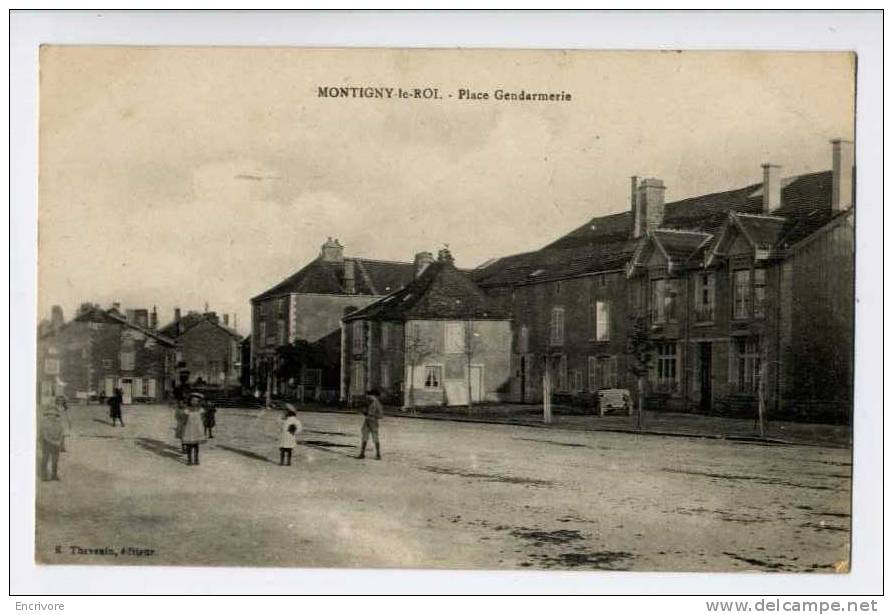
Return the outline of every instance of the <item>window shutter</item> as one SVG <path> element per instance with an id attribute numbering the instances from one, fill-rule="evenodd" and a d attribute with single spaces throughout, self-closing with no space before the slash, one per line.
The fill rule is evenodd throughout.
<path id="1" fill-rule="evenodd" d="M 728 380 L 729 384 L 735 386 L 738 382 L 737 357 L 737 351 L 734 340 L 730 340 L 728 344 Z"/>

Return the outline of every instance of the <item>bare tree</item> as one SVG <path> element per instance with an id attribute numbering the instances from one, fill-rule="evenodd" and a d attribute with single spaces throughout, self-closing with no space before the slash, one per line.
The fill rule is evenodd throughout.
<path id="1" fill-rule="evenodd" d="M 414 382 L 414 378 L 416 367 L 422 360 L 433 352 L 433 348 L 428 340 L 423 337 L 418 325 L 407 323 L 404 335 L 405 342 L 404 351 L 405 361 L 409 368 L 409 372 L 407 380 L 405 384 L 407 395 L 405 398 L 407 408 L 415 408 Z"/>
<path id="2" fill-rule="evenodd" d="M 639 430 L 644 429 L 644 407 L 646 379 L 650 368 L 653 357 L 654 343 L 650 338 L 650 333 L 646 317 L 635 317 L 627 340 L 627 353 L 631 359 L 629 363 L 629 370 L 637 377 L 637 416 L 636 423 Z"/>

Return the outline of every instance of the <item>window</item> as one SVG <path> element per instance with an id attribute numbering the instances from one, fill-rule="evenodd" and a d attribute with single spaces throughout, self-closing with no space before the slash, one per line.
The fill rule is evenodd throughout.
<path id="1" fill-rule="evenodd" d="M 522 325 L 519 331 L 518 346 L 518 353 L 525 354 L 529 352 L 529 331 L 527 325 Z"/>
<path id="2" fill-rule="evenodd" d="M 321 383 L 321 370 L 314 368 L 305 368 L 302 372 L 302 385 L 312 387 L 318 387 Z"/>
<path id="3" fill-rule="evenodd" d="M 601 389 L 618 387 L 617 357 L 612 357 L 604 356 L 602 357 L 589 357 L 589 388 L 591 392 L 595 392 Z"/>
<path id="4" fill-rule="evenodd" d="M 733 318 L 738 319 L 745 319 L 750 317 L 751 311 L 750 279 L 751 279 L 749 268 L 733 271 Z"/>
<path id="5" fill-rule="evenodd" d="M 678 285 L 678 280 L 674 279 L 656 279 L 651 282 L 652 297 L 651 299 L 652 321 L 657 324 L 672 322 L 676 322 L 677 318 L 676 309 L 677 305 Z"/>
<path id="6" fill-rule="evenodd" d="M 584 391 L 582 370 L 576 368 L 570 371 L 570 390 L 574 392 Z"/>
<path id="7" fill-rule="evenodd" d="M 753 314 L 755 318 L 763 318 L 765 314 L 766 271 L 763 269 L 755 269 L 753 273 Z"/>
<path id="8" fill-rule="evenodd" d="M 112 369 L 112 360 L 110 359 L 103 359 L 102 362 L 102 367 L 104 370 L 108 370 Z"/>
<path id="9" fill-rule="evenodd" d="M 287 303 L 284 297 L 277 300 L 277 315 L 281 317 L 286 315 Z"/>
<path id="10" fill-rule="evenodd" d="M 425 366 L 425 374 L 424 387 L 427 389 L 438 389 L 441 387 L 442 373 L 442 366 Z"/>
<path id="11" fill-rule="evenodd" d="M 380 385 L 383 389 L 387 389 L 391 387 L 390 378 L 390 366 L 386 363 L 382 363 L 381 368 Z"/>
<path id="12" fill-rule="evenodd" d="M 388 349 L 390 346 L 390 325 L 386 322 L 382 322 L 380 326 L 381 330 L 380 335 L 381 335 L 380 344 L 381 349 Z"/>
<path id="13" fill-rule="evenodd" d="M 143 379 L 138 377 L 134 377 L 132 381 L 132 393 L 134 397 L 143 397 Z"/>
<path id="14" fill-rule="evenodd" d="M 121 369 L 127 371 L 134 369 L 135 361 L 135 353 L 132 351 L 122 351 L 120 354 L 120 361 Z"/>
<path id="15" fill-rule="evenodd" d="M 265 344 L 267 340 L 266 339 L 266 323 L 262 321 L 259 325 L 259 330 L 260 344 Z M 178 362 L 181 360 L 178 352 Z"/>
<path id="16" fill-rule="evenodd" d="M 351 382 L 351 392 L 360 394 L 365 392 L 365 367 L 363 363 L 358 361 L 353 363 L 353 370 Z"/>
<path id="17" fill-rule="evenodd" d="M 277 344 L 281 346 L 286 343 L 286 322 L 280 319 L 277 323 Z"/>
<path id="18" fill-rule="evenodd" d="M 677 382 L 677 344 L 674 342 L 660 343 L 656 345 L 656 357 L 657 359 L 655 367 L 656 375 L 656 384 L 659 389 L 665 391 L 675 391 Z"/>
<path id="19" fill-rule="evenodd" d="M 695 291 L 694 304 L 695 318 L 696 322 L 712 322 L 714 318 L 715 292 L 715 276 L 711 273 L 704 273 L 695 275 L 694 293 Z"/>
<path id="20" fill-rule="evenodd" d="M 598 391 L 599 386 L 597 370 L 597 358 L 591 355 L 588 359 L 588 379 L 589 391 L 594 392 Z"/>
<path id="21" fill-rule="evenodd" d="M 352 347 L 354 353 L 361 353 L 364 348 L 364 322 L 359 320 L 353 322 L 352 329 Z"/>
<path id="22" fill-rule="evenodd" d="M 445 323 L 445 352 L 449 354 L 457 354 L 465 352 L 465 327 L 463 323 L 451 323 Z"/>
<path id="23" fill-rule="evenodd" d="M 564 339 L 564 308 L 560 307 L 553 308 L 551 313 L 550 334 L 550 341 L 552 345 L 563 345 Z"/>
<path id="24" fill-rule="evenodd" d="M 610 304 L 605 301 L 596 301 L 593 307 L 594 340 L 599 341 L 608 341 L 610 338 Z"/>
<path id="25" fill-rule="evenodd" d="M 754 337 L 735 339 L 734 352 L 735 364 L 732 368 L 732 374 L 737 383 L 738 391 L 749 393 L 756 393 L 758 389 L 760 376 L 761 364 L 760 345 L 759 338 Z"/>
<path id="26" fill-rule="evenodd" d="M 558 373 L 558 390 L 563 391 L 567 391 L 568 385 L 568 378 L 567 357 L 563 355 L 559 358 Z"/>
<path id="27" fill-rule="evenodd" d="M 156 380 L 153 378 L 149 378 L 144 380 L 144 393 L 146 397 L 152 398 L 156 398 Z"/>
<path id="28" fill-rule="evenodd" d="M 60 371 L 60 364 L 59 359 L 51 358 L 45 358 L 44 373 L 48 375 L 58 375 Z"/>

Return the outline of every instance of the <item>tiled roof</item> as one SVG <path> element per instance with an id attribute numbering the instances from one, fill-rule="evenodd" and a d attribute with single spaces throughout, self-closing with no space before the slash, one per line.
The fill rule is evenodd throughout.
<path id="1" fill-rule="evenodd" d="M 211 314 L 192 313 L 188 313 L 179 320 L 175 320 L 164 327 L 159 332 L 171 338 L 175 338 L 183 335 L 201 322 L 208 322 L 222 330 L 234 338 L 241 340 L 242 336 L 238 332 L 219 322 L 217 318 Z M 178 329 L 178 321 L 181 326 Z"/>
<path id="2" fill-rule="evenodd" d="M 502 319 L 510 317 L 508 312 L 496 302 L 485 294 L 472 280 L 468 274 L 459 270 L 450 262 L 438 261 L 428 266 L 422 274 L 405 287 L 345 317 L 345 321 L 360 319 L 387 320 L 432 319 Z"/>
<path id="3" fill-rule="evenodd" d="M 831 171 L 824 171 L 787 178 L 782 181 L 782 205 L 771 216 L 785 218 L 785 223 L 767 222 L 756 217 L 762 214 L 762 184 L 758 183 L 732 190 L 693 197 L 665 204 L 662 229 L 702 232 L 715 235 L 729 219 L 730 212 L 753 215 L 739 217 L 754 234 L 754 241 L 759 244 L 770 243 L 783 249 L 805 238 L 822 227 L 839 214 L 831 211 Z M 471 272 L 475 281 L 484 287 L 511 286 L 551 279 L 595 273 L 623 268 L 634 252 L 638 240 L 631 239 L 632 215 L 628 211 L 594 218 L 538 251 L 500 258 Z M 669 233 L 659 230 L 662 246 L 680 256 L 691 249 L 686 258 L 696 258 L 709 244 L 696 245 L 696 236 L 671 238 Z"/>
<path id="4" fill-rule="evenodd" d="M 106 310 L 98 307 L 94 307 L 77 315 L 71 322 L 92 322 L 108 324 L 119 324 L 134 329 L 167 345 L 174 346 L 175 342 L 167 336 L 155 331 L 142 327 L 130 322 L 123 316 L 113 309 Z"/>
<path id="5" fill-rule="evenodd" d="M 679 263 L 685 262 L 695 254 L 709 241 L 712 235 L 698 231 L 682 231 L 674 230 L 658 229 L 653 232 L 654 237 L 672 261 Z"/>
<path id="6" fill-rule="evenodd" d="M 327 261 L 318 258 L 270 289 L 253 298 L 252 302 L 292 293 L 325 294 L 347 294 L 344 282 L 344 262 Z M 353 258 L 343 259 L 354 264 L 355 290 L 352 294 L 365 295 L 385 295 L 403 286 L 413 278 L 413 263 Z"/>

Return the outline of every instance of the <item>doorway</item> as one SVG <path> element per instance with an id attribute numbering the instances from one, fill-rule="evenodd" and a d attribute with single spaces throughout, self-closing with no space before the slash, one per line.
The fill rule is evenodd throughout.
<path id="1" fill-rule="evenodd" d="M 700 400 L 699 407 L 701 412 L 705 413 L 709 413 L 712 408 L 712 343 L 708 342 L 701 342 L 699 345 L 699 366 Z"/>
<path id="2" fill-rule="evenodd" d="M 132 379 L 120 379 L 120 387 L 122 391 L 122 404 L 132 404 L 133 394 L 133 383 Z"/>
<path id="3" fill-rule="evenodd" d="M 527 365 L 526 356 L 522 354 L 520 358 L 520 402 L 525 404 L 526 400 L 527 376 Z"/>

